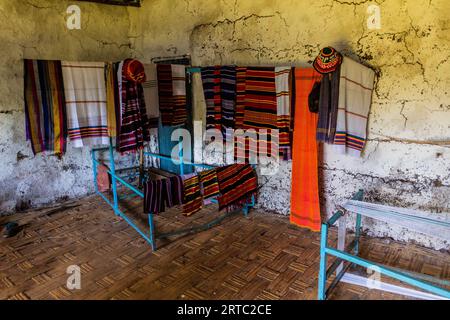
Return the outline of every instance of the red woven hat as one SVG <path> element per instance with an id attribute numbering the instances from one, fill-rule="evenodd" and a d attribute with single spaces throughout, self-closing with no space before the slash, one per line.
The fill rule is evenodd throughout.
<path id="1" fill-rule="evenodd" d="M 146 77 L 144 68 L 143 64 L 139 61 L 135 59 L 125 59 L 123 67 L 123 71 L 128 81 L 129 80 L 138 83 L 142 83 L 146 81 Z"/>
<path id="2" fill-rule="evenodd" d="M 324 74 L 332 72 L 336 70 L 338 66 L 342 63 L 342 55 L 332 47 L 326 47 L 321 50 L 319 54 L 315 59 L 313 63 L 313 66 L 317 72 Z"/>

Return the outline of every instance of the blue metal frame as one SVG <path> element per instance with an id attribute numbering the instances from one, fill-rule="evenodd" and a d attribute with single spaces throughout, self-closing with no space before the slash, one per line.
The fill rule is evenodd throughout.
<path id="1" fill-rule="evenodd" d="M 440 283 L 440 279 L 429 277 L 428 282 L 420 279 L 424 278 L 406 271 L 398 270 L 379 264 L 369 261 L 358 256 L 359 250 L 361 227 L 361 214 L 356 214 L 356 222 L 355 239 L 344 251 L 329 247 L 327 244 L 329 228 L 341 217 L 343 216 L 343 212 L 339 210 L 326 222 L 322 224 L 321 230 L 320 253 L 320 259 L 318 283 L 318 300 L 325 300 L 333 289 L 339 282 L 349 267 L 353 264 L 368 268 L 376 269 L 380 273 L 424 290 L 441 296 L 450 299 L 450 291 L 431 283 L 433 281 Z M 326 286 L 327 280 L 342 262 L 349 262 L 336 276 L 328 288 Z M 327 261 L 328 255 L 333 256 L 337 258 L 327 271 Z M 362 201 L 363 195 L 363 190 L 359 190 L 357 194 L 351 199 Z"/>
<path id="2" fill-rule="evenodd" d="M 148 232 L 142 230 L 128 217 L 119 209 L 119 200 L 127 198 L 131 196 L 137 196 L 144 198 L 143 192 L 124 180 L 127 176 L 119 176 L 115 167 L 114 154 L 112 139 L 110 139 L 110 143 L 108 148 L 96 148 L 92 149 L 91 154 L 93 165 L 93 175 L 95 192 L 103 198 L 107 204 L 111 206 L 115 214 L 121 217 L 143 237 L 151 246 L 152 250 L 156 251 L 156 240 L 160 238 L 164 238 L 175 235 L 198 232 L 211 228 L 219 223 L 227 217 L 237 212 L 226 213 L 215 219 L 202 225 L 198 226 L 174 231 L 166 233 L 156 234 L 156 229 L 153 212 L 148 214 L 148 222 L 149 228 Z M 96 159 L 96 154 L 103 151 L 109 151 L 110 167 L 108 172 L 111 176 L 111 180 L 113 197 L 113 201 L 107 198 L 103 193 L 98 190 L 97 181 L 97 165 L 102 163 Z M 182 176 L 184 173 L 184 165 L 192 165 L 197 167 L 209 169 L 214 167 L 210 165 L 194 163 L 183 159 L 183 155 L 182 140 L 179 143 L 179 159 L 174 159 L 179 161 L 180 172 Z M 117 183 L 119 183 L 133 192 L 133 194 L 120 197 L 118 194 Z M 247 217 L 250 209 L 255 206 L 255 197 L 253 196 L 250 203 L 245 204 L 242 209 L 245 217 Z M 170 157 L 148 152 L 142 152 L 143 156 L 149 156 L 161 159 L 174 160 Z M 217 203 L 217 199 L 211 198 L 212 202 Z"/>

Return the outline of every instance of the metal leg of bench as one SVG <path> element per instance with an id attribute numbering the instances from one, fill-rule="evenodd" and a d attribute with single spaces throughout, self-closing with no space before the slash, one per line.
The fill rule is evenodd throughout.
<path id="1" fill-rule="evenodd" d="M 360 245 L 361 225 L 361 218 L 362 220 L 361 214 L 358 214 L 357 212 L 356 216 L 355 233 L 355 245 L 354 254 L 358 256 Z"/>
<path id="2" fill-rule="evenodd" d="M 319 280 L 318 281 L 318 299 L 321 300 L 325 300 L 326 298 L 326 289 L 325 291 L 326 283 L 326 276 L 327 256 L 326 251 L 328 232 L 328 226 L 325 222 L 322 226 L 321 231 L 320 254 Z"/>
<path id="3" fill-rule="evenodd" d="M 156 251 L 156 245 L 155 232 L 154 219 L 154 215 L 155 214 L 152 213 L 148 214 L 149 228 L 149 233 L 150 243 L 153 251 Z"/>

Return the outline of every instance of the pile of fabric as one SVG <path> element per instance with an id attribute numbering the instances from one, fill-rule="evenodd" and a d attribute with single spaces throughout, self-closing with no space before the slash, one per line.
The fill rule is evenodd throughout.
<path id="1" fill-rule="evenodd" d="M 258 181 L 255 170 L 249 164 L 233 164 L 204 171 L 197 174 L 190 174 L 183 177 L 179 176 L 174 176 L 170 178 L 149 181 L 144 184 L 144 213 L 161 213 L 167 208 L 178 205 L 183 205 L 183 214 L 189 216 L 201 210 L 205 200 L 212 198 L 217 198 L 220 210 L 232 211 L 251 201 L 252 197 L 256 195 L 258 188 Z"/>

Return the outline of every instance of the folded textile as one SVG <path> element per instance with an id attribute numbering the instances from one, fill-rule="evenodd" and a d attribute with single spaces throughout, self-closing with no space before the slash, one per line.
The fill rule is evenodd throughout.
<path id="1" fill-rule="evenodd" d="M 216 169 L 209 169 L 211 170 L 206 170 L 199 173 L 199 175 L 203 197 L 206 198 L 213 197 L 219 195 L 219 188 L 217 176 Z"/>
<path id="2" fill-rule="evenodd" d="M 144 213 L 151 213 L 156 214 L 164 212 L 168 208 L 179 205 L 183 205 L 183 197 L 184 189 L 182 180 L 180 176 L 173 176 L 169 178 L 155 180 L 151 180 L 147 181 L 144 185 Z"/>
<path id="3" fill-rule="evenodd" d="M 320 231 L 321 220 L 320 215 L 319 190 L 318 181 L 318 153 L 316 137 L 316 130 L 318 115 L 309 111 L 308 102 L 308 98 L 315 82 L 320 81 L 320 74 L 312 68 L 296 68 L 295 72 L 296 86 L 296 102 L 294 134 L 293 138 L 291 202 L 290 222 L 298 226 L 308 228 L 314 231 Z"/>
<path id="4" fill-rule="evenodd" d="M 118 151 L 122 153 L 127 152 L 134 152 L 139 149 L 143 149 L 144 141 L 150 141 L 149 126 L 146 110 L 143 88 L 141 83 L 135 82 L 129 80 L 130 77 L 126 73 L 130 71 L 123 67 L 122 72 L 121 111 L 121 121 L 120 132 L 118 142 Z M 123 64 L 126 65 L 127 59 Z"/>
<path id="5" fill-rule="evenodd" d="M 105 62 L 78 62 L 64 61 L 61 63 L 64 85 L 65 99 L 67 119 L 68 134 L 75 147 L 91 146 L 109 144 L 107 111 L 106 104 L 106 84 L 104 75 L 105 69 Z"/>
<path id="6" fill-rule="evenodd" d="M 340 78 L 338 112 L 337 117 L 336 132 L 334 140 L 335 148 L 338 153 L 346 153 L 353 156 L 360 156 L 366 141 L 368 113 L 369 113 L 374 85 L 375 73 L 369 68 L 346 57 L 344 57 L 341 67 Z"/>
<path id="7" fill-rule="evenodd" d="M 216 169 L 220 193 L 220 195 L 217 199 L 219 204 L 219 210 L 227 209 L 229 211 L 250 201 L 252 197 L 256 195 L 258 187 L 257 175 L 254 169 L 249 164 L 234 164 L 229 166 L 221 167 Z"/>
<path id="8" fill-rule="evenodd" d="M 66 140 L 67 132 L 63 82 L 61 64 L 59 61 L 30 60 L 25 60 L 24 65 L 25 76 L 24 79 L 24 93 L 26 122 L 27 140 L 30 140 L 33 152 L 35 154 L 46 151 L 52 151 L 56 154 L 63 154 L 66 149 Z"/>
<path id="9" fill-rule="evenodd" d="M 339 94 L 340 72 L 340 66 L 338 66 L 335 71 L 328 74 L 323 75 L 320 86 L 319 105 L 319 114 L 317 132 L 317 140 L 330 143 L 333 143 L 336 127 L 338 104 Z"/>
<path id="10" fill-rule="evenodd" d="M 215 66 L 213 67 L 205 67 L 201 69 L 202 82 L 204 90 L 205 99 L 207 107 L 206 128 L 209 129 L 216 129 L 221 130 L 222 134 L 227 142 L 231 137 L 231 135 L 227 129 L 234 129 L 235 125 L 236 82 L 236 67 L 232 66 Z"/>
<path id="11" fill-rule="evenodd" d="M 196 174 L 194 177 L 188 178 L 183 181 L 184 190 L 184 194 L 183 215 L 189 216 L 201 210 L 203 203 L 203 197 L 201 191 L 199 180 L 199 178 Z"/>
<path id="12" fill-rule="evenodd" d="M 276 98 L 277 96 L 277 124 L 279 132 L 279 147 L 280 157 L 285 160 L 290 160 L 291 156 L 291 142 L 290 138 L 291 112 L 291 96 L 290 92 L 291 72 L 291 67 L 276 67 L 275 70 Z"/>
<path id="13" fill-rule="evenodd" d="M 144 66 L 147 79 L 142 85 L 143 86 L 145 103 L 146 105 L 147 115 L 149 119 L 149 128 L 158 128 L 158 123 L 160 115 L 159 106 L 158 88 L 156 64 L 145 64 Z"/>
<path id="14" fill-rule="evenodd" d="M 167 126 L 174 126 L 184 124 L 187 119 L 186 92 L 186 81 L 185 66 L 183 65 L 157 64 L 157 71 L 158 87 L 159 105 L 162 125 Z"/>

